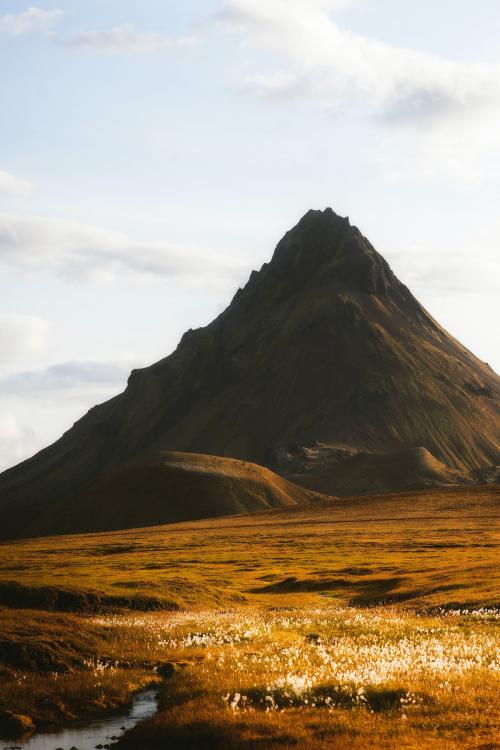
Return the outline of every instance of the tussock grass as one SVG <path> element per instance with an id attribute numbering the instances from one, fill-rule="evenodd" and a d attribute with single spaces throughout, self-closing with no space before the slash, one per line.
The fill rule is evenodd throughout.
<path id="1" fill-rule="evenodd" d="M 0 712 L 8 710 L 30 716 L 38 727 L 58 726 L 62 722 L 94 715 L 126 705 L 135 691 L 149 684 L 159 682 L 159 678 L 153 670 L 156 663 L 151 657 L 148 640 L 141 631 L 131 630 L 125 640 L 120 633 L 92 623 L 88 618 L 27 610 L 17 611 L 6 608 L 0 610 Z"/>
<path id="2" fill-rule="evenodd" d="M 18 713 L 30 717 L 38 729 L 45 729 L 59 726 L 63 723 L 91 718 L 120 709 L 129 704 L 135 692 L 160 682 L 154 675 L 145 673 L 143 669 L 129 670 L 103 668 L 98 661 L 84 669 L 75 670 L 65 674 L 42 675 L 30 672 L 17 673 L 9 680 L 5 680 L 0 687 L 0 712 L 16 705 Z"/>

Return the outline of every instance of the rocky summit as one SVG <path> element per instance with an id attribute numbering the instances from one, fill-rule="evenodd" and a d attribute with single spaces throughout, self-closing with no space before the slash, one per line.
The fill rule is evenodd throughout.
<path id="1" fill-rule="evenodd" d="M 36 533 L 36 518 L 74 498 L 115 468 L 161 450 L 201 453 L 240 459 L 268 467 L 310 489 L 332 494 L 354 494 L 471 482 L 494 475 L 500 448 L 498 375 L 448 334 L 425 310 L 358 229 L 329 209 L 309 212 L 280 241 L 270 262 L 252 274 L 245 287 L 238 290 L 228 308 L 206 327 L 186 332 L 174 353 L 149 367 L 132 372 L 125 392 L 92 409 L 53 445 L 0 476 L 0 533 L 5 537 Z M 166 504 L 178 502 L 173 495 Z"/>

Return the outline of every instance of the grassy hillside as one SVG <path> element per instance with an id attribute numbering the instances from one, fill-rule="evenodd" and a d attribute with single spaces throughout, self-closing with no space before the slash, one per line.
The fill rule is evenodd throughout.
<path id="1" fill-rule="evenodd" d="M 493 519 L 497 517 L 498 486 L 378 496 L 331 501 L 317 508 L 298 509 L 254 515 L 99 534 L 48 538 L 0 544 L 0 603 L 28 604 L 61 609 L 94 609 L 100 606 L 131 606 L 137 608 L 204 606 L 235 600 L 282 605 L 298 594 L 310 603 L 326 596 L 341 603 L 366 604 L 405 601 L 422 606 L 441 606 L 451 601 L 461 605 L 498 604 L 498 591 L 491 573 L 496 564 L 496 532 Z"/>
<path id="2" fill-rule="evenodd" d="M 495 748 L 499 665 L 496 638 L 498 619 L 498 487 L 477 487 L 335 501 L 319 506 L 124 531 L 21 541 L 0 544 L 0 709 L 29 715 L 39 727 L 107 710 L 126 702 L 135 688 L 152 682 L 160 685 L 162 709 L 156 718 L 121 739 L 122 748 L 133 748 L 195 748 L 201 736 L 205 747 L 223 750 L 293 748 L 430 748 Z"/>
<path id="3" fill-rule="evenodd" d="M 306 506 L 321 498 L 319 494 L 296 486 L 265 468 L 246 462 L 220 457 L 164 451 L 158 451 L 120 466 L 88 485 L 72 499 L 49 505 L 45 511 L 26 523 L 22 530 L 22 536 L 100 531 L 150 526 L 181 521 L 248 513 L 274 508 L 284 508 L 297 505 Z"/>

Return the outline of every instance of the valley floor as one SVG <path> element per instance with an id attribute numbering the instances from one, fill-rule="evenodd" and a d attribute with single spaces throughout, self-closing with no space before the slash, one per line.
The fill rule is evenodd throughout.
<path id="1" fill-rule="evenodd" d="M 40 728 L 108 711 L 126 703 L 134 691 L 148 684 L 158 684 L 161 709 L 156 717 L 122 736 L 121 748 L 209 748 L 231 750 L 290 748 L 480 748 L 488 750 L 498 747 L 500 718 L 498 708 L 500 658 L 498 644 L 498 488 L 488 487 L 346 500 L 312 509 L 101 534 L 33 540 L 0 544 L 0 723 L 7 710 L 29 717 Z"/>

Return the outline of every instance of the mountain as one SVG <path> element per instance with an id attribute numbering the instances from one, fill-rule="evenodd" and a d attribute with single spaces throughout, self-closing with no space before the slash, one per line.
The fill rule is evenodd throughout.
<path id="1" fill-rule="evenodd" d="M 44 535 L 70 533 L 76 529 L 80 532 L 109 531 L 254 512 L 267 510 L 309 505 L 324 496 L 294 485 L 266 468 L 238 460 L 212 456 L 164 451 L 158 451 L 112 469 L 88 485 L 69 500 L 65 498 L 56 503 L 49 503 L 45 511 L 36 517 L 32 525 L 27 525 L 25 531 L 29 535 Z"/>
<path id="2" fill-rule="evenodd" d="M 68 501 L 107 472 L 139 456 L 163 449 L 233 457 L 277 469 L 283 476 L 301 474 L 308 487 L 324 486 L 325 467 L 362 454 L 382 454 L 422 447 L 452 473 L 466 477 L 498 464 L 500 448 L 499 409 L 500 378 L 439 326 L 393 273 L 388 264 L 356 227 L 330 210 L 308 212 L 277 246 L 271 261 L 252 273 L 244 289 L 239 289 L 228 308 L 206 327 L 186 332 L 172 354 L 148 368 L 132 371 L 125 392 L 92 409 L 53 445 L 0 476 L 0 526 L 3 536 L 21 535 L 50 504 Z"/>

